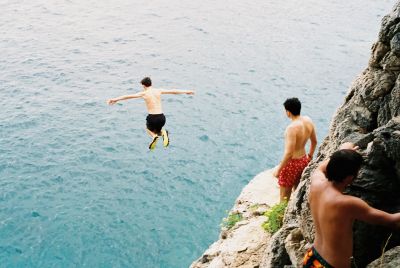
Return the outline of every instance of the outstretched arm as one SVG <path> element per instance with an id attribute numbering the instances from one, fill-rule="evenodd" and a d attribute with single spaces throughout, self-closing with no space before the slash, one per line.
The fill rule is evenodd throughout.
<path id="1" fill-rule="evenodd" d="M 140 92 L 135 94 L 129 95 L 125 95 L 115 98 L 107 100 L 107 103 L 110 105 L 112 105 L 118 102 L 118 101 L 130 99 L 136 98 L 140 98 L 143 97 L 144 93 L 145 92 Z"/>
<path id="2" fill-rule="evenodd" d="M 185 90 L 173 89 L 169 90 L 161 89 L 161 94 L 184 94 L 193 95 L 195 92 L 191 90 Z"/>
<path id="3" fill-rule="evenodd" d="M 353 207 L 349 212 L 353 215 L 355 219 L 363 221 L 371 224 L 382 225 L 393 228 L 400 228 L 400 213 L 391 214 L 371 207 L 364 201 L 359 198 L 351 197 L 349 204 Z"/>
<path id="4" fill-rule="evenodd" d="M 349 149 L 354 150 L 358 150 L 359 148 L 359 146 L 356 146 L 354 143 L 350 142 L 346 142 L 340 145 L 338 150 Z"/>
<path id="5" fill-rule="evenodd" d="M 310 148 L 310 150 L 308 155 L 311 160 L 312 158 L 316 148 L 317 143 L 317 139 L 314 125 L 312 131 L 310 138 L 311 143 Z"/>

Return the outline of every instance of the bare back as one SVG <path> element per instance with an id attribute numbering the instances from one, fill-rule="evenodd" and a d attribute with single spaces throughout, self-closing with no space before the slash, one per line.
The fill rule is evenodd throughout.
<path id="1" fill-rule="evenodd" d="M 305 147 L 307 143 L 307 142 L 312 136 L 313 134 L 315 138 L 315 130 L 314 125 L 311 119 L 307 116 L 300 116 L 300 117 L 292 122 L 291 123 L 287 128 L 288 131 L 289 127 L 295 134 L 295 147 L 292 158 L 299 158 L 303 157 L 306 153 Z"/>
<path id="2" fill-rule="evenodd" d="M 315 228 L 315 235 L 314 246 L 321 256 L 334 267 L 350 268 L 350 259 L 352 255 L 353 244 L 352 233 L 353 217 L 351 217 L 348 207 L 348 196 L 344 195 L 332 186 L 332 183 L 328 181 L 322 171 L 316 170 L 311 177 L 311 185 L 309 198 L 310 206 Z"/>
<path id="3" fill-rule="evenodd" d="M 163 113 L 162 109 L 161 98 L 161 91 L 160 89 L 152 88 L 152 87 L 145 90 L 143 95 L 142 97 L 145 101 L 147 109 L 149 114 L 161 114 Z"/>

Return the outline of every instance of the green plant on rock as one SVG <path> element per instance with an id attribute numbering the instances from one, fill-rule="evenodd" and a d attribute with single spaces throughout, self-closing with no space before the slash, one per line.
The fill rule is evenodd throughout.
<path id="1" fill-rule="evenodd" d="M 264 215 L 268 218 L 267 219 L 262 225 L 263 228 L 268 232 L 272 234 L 273 234 L 280 229 L 283 223 L 283 219 L 286 207 L 287 207 L 287 201 L 283 201 L 273 206 L 267 211 L 266 211 Z"/>
<path id="2" fill-rule="evenodd" d="M 232 212 L 234 213 L 229 213 L 227 217 L 226 217 L 222 220 L 221 227 L 228 229 L 228 230 L 232 228 L 237 222 L 241 221 L 243 217 L 241 213 L 239 212 Z"/>
<path id="3" fill-rule="evenodd" d="M 249 207 L 249 208 L 251 212 L 255 212 L 260 206 L 259 204 L 254 204 Z"/>

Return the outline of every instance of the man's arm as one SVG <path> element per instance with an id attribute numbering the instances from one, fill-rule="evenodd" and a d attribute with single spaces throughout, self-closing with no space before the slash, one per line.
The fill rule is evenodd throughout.
<path id="1" fill-rule="evenodd" d="M 282 160 L 278 166 L 275 170 L 273 174 L 276 178 L 277 177 L 283 168 L 292 157 L 295 150 L 296 133 L 295 132 L 291 127 L 286 128 L 285 139 L 285 147 L 284 154 Z"/>
<path id="2" fill-rule="evenodd" d="M 317 143 L 317 139 L 315 129 L 314 123 L 312 126 L 313 126 L 310 138 L 311 143 L 310 148 L 309 154 L 308 155 L 311 160 L 313 157 L 313 155 L 315 151 Z"/>
<path id="3" fill-rule="evenodd" d="M 330 158 L 327 158 L 320 163 L 316 169 L 316 171 L 319 171 L 323 173 L 326 178 L 326 169 L 328 164 L 330 160 Z M 360 147 L 354 145 L 354 144 L 350 142 L 347 142 L 340 145 L 339 150 L 345 149 L 349 149 L 356 150 Z"/>
<path id="4" fill-rule="evenodd" d="M 354 150 L 358 150 L 359 148 L 359 146 L 356 146 L 354 143 L 350 142 L 346 142 L 340 145 L 338 150 L 349 149 Z"/>
<path id="5" fill-rule="evenodd" d="M 368 205 L 366 202 L 359 198 L 354 197 L 350 197 L 349 205 L 351 206 L 349 213 L 356 219 L 362 221 L 372 224 L 378 225 L 382 225 L 393 228 L 400 228 L 400 213 L 391 214 L 374 208 Z"/>
<path id="6" fill-rule="evenodd" d="M 193 95 L 195 92 L 191 90 L 187 90 L 171 89 L 172 90 L 159 89 L 161 90 L 161 94 L 184 94 Z"/>
<path id="7" fill-rule="evenodd" d="M 125 95 L 115 98 L 107 100 L 107 103 L 110 105 L 112 105 L 118 102 L 118 101 L 130 99 L 136 98 L 140 98 L 143 97 L 144 93 L 145 92 L 140 92 L 135 94 L 129 95 Z"/>

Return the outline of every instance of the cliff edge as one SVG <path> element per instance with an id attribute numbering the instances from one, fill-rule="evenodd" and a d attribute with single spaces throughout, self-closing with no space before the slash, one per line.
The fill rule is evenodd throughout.
<path id="1" fill-rule="evenodd" d="M 266 219 L 264 215 L 265 211 L 279 200 L 279 187 L 276 179 L 272 175 L 272 170 L 268 170 L 261 173 L 251 180 L 247 186 L 243 189 L 230 213 L 240 215 L 240 220 L 233 223 L 231 228 L 222 228 L 219 240 L 212 244 L 203 254 L 198 260 L 192 263 L 191 268 L 209 268 L 234 267 L 248 268 L 259 267 L 270 236 L 261 226 Z"/>

